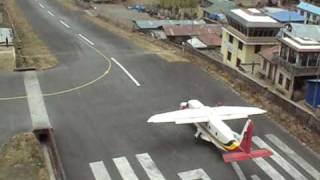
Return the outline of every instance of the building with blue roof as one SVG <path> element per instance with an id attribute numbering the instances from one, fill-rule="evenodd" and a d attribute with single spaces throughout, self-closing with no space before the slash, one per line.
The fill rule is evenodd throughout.
<path id="1" fill-rule="evenodd" d="M 305 19 L 304 23 L 307 24 L 320 24 L 320 7 L 317 6 L 309 3 L 304 2 L 300 2 L 297 7 L 298 9 L 299 14 L 300 14 L 305 17 Z"/>
<path id="2" fill-rule="evenodd" d="M 281 23 L 304 23 L 305 19 L 304 16 L 303 16 L 297 12 L 293 11 L 283 10 L 284 11 L 272 12 L 267 12 L 266 14 L 276 20 Z"/>

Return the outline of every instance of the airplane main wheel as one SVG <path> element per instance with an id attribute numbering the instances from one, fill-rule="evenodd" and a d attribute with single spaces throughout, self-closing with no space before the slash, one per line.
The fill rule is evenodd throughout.
<path id="1" fill-rule="evenodd" d="M 197 144 L 199 141 L 199 137 L 201 136 L 201 132 L 198 136 L 195 136 L 195 143 Z"/>

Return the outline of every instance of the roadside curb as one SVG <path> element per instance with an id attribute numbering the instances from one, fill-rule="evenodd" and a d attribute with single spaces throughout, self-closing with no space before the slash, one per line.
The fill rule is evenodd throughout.
<path id="1" fill-rule="evenodd" d="M 59 154 L 54 136 L 54 133 L 52 128 L 43 128 L 41 129 L 34 129 L 33 132 L 40 143 L 42 145 L 47 149 L 51 164 L 51 168 L 53 168 L 49 170 L 49 176 L 51 171 L 55 177 L 55 180 L 66 180 L 66 178 L 62 162 Z"/>

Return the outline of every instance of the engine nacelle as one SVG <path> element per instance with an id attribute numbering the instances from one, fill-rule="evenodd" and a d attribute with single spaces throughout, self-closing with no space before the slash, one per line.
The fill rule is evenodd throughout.
<path id="1" fill-rule="evenodd" d="M 198 100 L 189 100 L 188 102 L 184 102 L 180 103 L 180 109 L 185 109 L 189 108 L 192 109 L 196 109 L 204 107 L 204 105 Z"/>

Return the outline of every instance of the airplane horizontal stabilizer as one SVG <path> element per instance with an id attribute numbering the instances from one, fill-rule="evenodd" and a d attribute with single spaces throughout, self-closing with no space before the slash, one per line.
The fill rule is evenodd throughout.
<path id="1" fill-rule="evenodd" d="M 235 162 L 247 160 L 260 157 L 268 157 L 272 155 L 272 152 L 266 149 L 260 149 L 252 151 L 249 153 L 241 152 L 237 152 L 227 153 L 223 154 L 223 158 L 225 163 Z"/>

